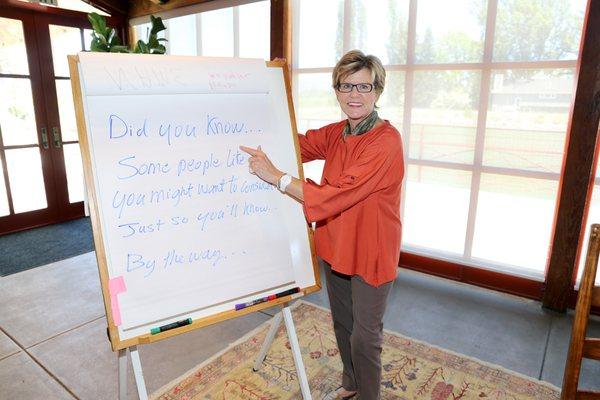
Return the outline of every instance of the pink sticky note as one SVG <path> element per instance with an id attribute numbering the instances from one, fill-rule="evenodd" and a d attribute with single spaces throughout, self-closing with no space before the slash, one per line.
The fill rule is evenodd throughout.
<path id="1" fill-rule="evenodd" d="M 121 317 L 118 299 L 117 295 L 126 291 L 126 288 L 123 276 L 120 276 L 115 278 L 110 279 L 108 287 L 111 301 L 111 309 L 114 322 L 115 326 L 120 326 L 122 322 Z"/>

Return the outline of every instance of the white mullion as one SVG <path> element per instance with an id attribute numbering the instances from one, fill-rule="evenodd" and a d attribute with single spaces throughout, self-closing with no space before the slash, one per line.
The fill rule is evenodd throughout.
<path id="1" fill-rule="evenodd" d="M 169 46 L 167 54 L 171 55 L 171 51 L 169 43 L 170 43 L 170 24 L 171 21 L 169 20 L 164 20 L 163 22 L 165 26 L 166 30 L 163 31 L 164 38 L 166 39 L 166 45 L 165 47 Z M 146 38 L 146 42 L 148 39 L 149 38 Z"/>
<path id="2" fill-rule="evenodd" d="M 483 159 L 485 136 L 490 89 L 493 53 L 493 49 L 497 9 L 497 0 L 488 0 L 486 27 L 484 46 L 483 62 L 484 66 L 481 72 L 481 76 L 479 105 L 474 154 L 473 170 L 471 180 L 471 186 L 469 207 L 463 255 L 467 259 L 471 259 L 478 202 L 478 197 L 480 188 Z"/>
<path id="3" fill-rule="evenodd" d="M 202 13 L 199 13 L 195 15 L 196 27 L 196 49 L 198 57 L 203 55 L 202 36 Z"/>
<path id="4" fill-rule="evenodd" d="M 303 70 L 299 68 L 299 46 L 300 42 L 299 35 L 299 28 L 300 24 L 301 14 L 300 0 L 292 0 L 292 8 L 291 12 L 292 24 L 292 58 L 290 66 L 293 72 L 294 70 L 299 73 Z M 288 63 L 291 61 L 287 59 Z"/>
<path id="5" fill-rule="evenodd" d="M 577 60 L 558 60 L 554 61 L 517 61 L 495 62 L 463 63 L 420 64 L 413 65 L 413 70 L 440 70 L 444 71 L 449 70 L 480 70 L 485 68 L 498 69 L 538 69 L 575 68 L 577 64 Z"/>
<path id="6" fill-rule="evenodd" d="M 239 22 L 239 6 L 234 6 L 236 7 L 233 7 L 232 17 L 233 21 L 233 29 L 234 53 L 233 57 L 239 58 L 240 57 Z"/>
<path id="7" fill-rule="evenodd" d="M 511 168 L 488 166 L 481 166 L 481 172 L 485 173 L 515 177 L 550 180 L 558 181 L 560 174 L 557 172 L 548 172 Z M 420 159 L 408 158 L 406 162 L 410 165 L 422 166 L 436 168 L 448 169 L 472 172 L 473 168 L 472 164 L 464 164 L 452 162 L 426 159 Z M 600 177 L 599 179 L 598 184 L 600 184 Z"/>
<path id="8" fill-rule="evenodd" d="M 344 15 L 343 30 L 343 34 L 342 53 L 344 54 L 351 50 L 350 46 L 351 38 L 351 29 L 352 13 L 353 13 L 351 0 L 344 0 Z"/>
<path id="9" fill-rule="evenodd" d="M 310 68 L 295 68 L 295 71 L 299 73 L 330 73 L 333 71 L 333 67 L 312 67 Z"/>
<path id="10" fill-rule="evenodd" d="M 511 69 L 547 69 L 570 68 L 574 68 L 578 65 L 576 60 L 564 60 L 560 61 L 547 61 L 515 62 L 467 63 L 431 64 L 413 64 L 415 63 L 408 64 L 385 65 L 386 71 L 419 71 L 423 70 L 427 71 L 436 70 L 446 71 L 451 70 L 469 71 L 470 70 L 481 70 L 487 68 L 492 70 Z M 334 69 L 331 67 L 309 67 L 305 68 L 297 68 L 298 71 L 303 73 L 308 72 L 329 72 Z"/>
<path id="11" fill-rule="evenodd" d="M 298 78 L 303 70 L 299 68 L 299 31 L 301 12 L 300 4 L 299 0 L 293 0 L 291 16 L 292 20 L 292 58 L 290 66 L 291 73 L 290 75 L 292 90 L 292 96 L 295 106 L 299 104 L 298 91 L 299 93 Z"/>
<path id="12" fill-rule="evenodd" d="M 353 28 L 351 25 L 353 9 L 352 6 L 352 0 L 344 0 L 344 8 L 343 35 L 342 50 L 342 54 L 346 54 L 347 52 L 351 50 L 351 29 Z M 346 116 L 343 112 L 340 107 L 340 120 L 346 119 Z"/>
<path id="13" fill-rule="evenodd" d="M 404 160 L 409 160 L 410 140 L 410 133 L 411 117 L 413 97 L 414 75 L 416 36 L 417 0 L 410 0 L 409 7 L 407 44 L 406 65 L 404 95 L 404 101 L 403 120 L 401 129 L 402 131 L 404 155 Z M 403 219 L 406 203 L 406 190 L 408 178 L 407 177 L 409 161 L 405 161 L 406 170 L 405 171 L 405 179 L 403 180 L 401 194 L 401 218 Z"/>

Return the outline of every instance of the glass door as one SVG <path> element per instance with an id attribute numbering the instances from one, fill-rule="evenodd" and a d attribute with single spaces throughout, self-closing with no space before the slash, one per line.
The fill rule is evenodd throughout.
<path id="1" fill-rule="evenodd" d="M 38 14 L 35 18 L 38 43 L 43 43 L 38 50 L 42 66 L 41 70 L 43 86 L 45 107 L 48 121 L 48 132 L 54 172 L 58 213 L 61 220 L 70 219 L 82 215 L 83 211 L 84 187 L 84 179 L 73 101 L 67 56 L 76 54 L 85 49 L 84 43 L 89 37 L 88 21 L 84 19 L 54 15 L 46 15 Z"/>
<path id="2" fill-rule="evenodd" d="M 65 15 L 7 8 L 0 11 L 0 113 L 0 235 L 7 233 L 75 218 L 83 216 L 84 181 L 69 73 L 67 55 L 76 54 L 86 48 L 85 42 L 89 42 L 90 30 L 86 14 L 71 12 Z"/>

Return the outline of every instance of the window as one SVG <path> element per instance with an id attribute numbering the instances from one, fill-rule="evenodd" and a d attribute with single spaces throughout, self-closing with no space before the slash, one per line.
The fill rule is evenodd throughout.
<path id="1" fill-rule="evenodd" d="M 233 7 L 207 10 L 202 12 L 165 19 L 163 21 L 167 29 L 158 35 L 167 39 L 167 54 L 178 55 L 257 58 L 270 60 L 270 1 L 263 0 Z M 134 25 L 136 39 L 146 39 L 151 25 L 150 23 Z"/>
<path id="2" fill-rule="evenodd" d="M 403 204 L 403 249 L 409 251 L 543 281 L 565 141 L 586 0 L 457 0 L 450 2 L 431 0 L 383 0 L 375 2 L 363 0 L 295 0 L 293 13 L 294 91 L 299 132 L 343 119 L 331 86 L 331 73 L 336 61 L 347 51 L 358 48 L 381 59 L 387 70 L 386 89 L 378 102 L 380 116 L 389 120 L 402 132 L 407 166 Z M 305 166 L 306 176 L 319 181 L 322 164 L 314 162 Z M 408 6 L 415 5 L 412 15 Z"/>

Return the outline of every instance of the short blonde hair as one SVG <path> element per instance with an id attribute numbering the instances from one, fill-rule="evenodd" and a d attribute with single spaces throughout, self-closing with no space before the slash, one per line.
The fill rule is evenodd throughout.
<path id="1" fill-rule="evenodd" d="M 383 91 L 385 84 L 386 73 L 380 60 L 375 55 L 365 55 L 361 50 L 352 50 L 345 54 L 338 62 L 334 68 L 332 75 L 332 80 L 333 88 L 337 89 L 342 80 L 348 76 L 366 68 L 371 72 L 374 89 L 379 96 Z"/>

